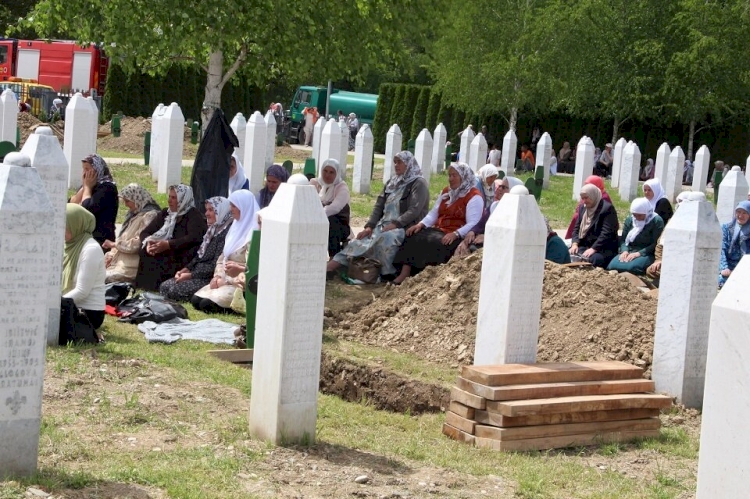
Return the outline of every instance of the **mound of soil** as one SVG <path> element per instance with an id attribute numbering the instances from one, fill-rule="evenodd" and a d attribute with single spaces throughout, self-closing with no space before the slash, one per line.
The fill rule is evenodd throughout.
<path id="1" fill-rule="evenodd" d="M 109 135 L 98 140 L 98 148 L 109 151 L 120 151 L 132 154 L 143 154 L 145 133 L 151 130 L 151 123 L 150 119 L 139 117 L 130 117 L 126 116 L 121 119 L 121 132 L 120 137 L 114 137 L 114 135 Z M 108 122 L 99 127 L 99 132 L 111 132 L 111 123 Z"/>
<path id="2" fill-rule="evenodd" d="M 17 126 L 19 127 L 21 135 L 21 146 L 25 143 L 28 137 L 33 133 L 35 128 L 40 125 L 44 125 L 44 123 L 37 118 L 32 114 L 28 112 L 18 113 L 17 117 Z"/>
<path id="3" fill-rule="evenodd" d="M 635 288 L 625 277 L 599 269 L 573 269 L 546 262 L 545 268 L 537 361 L 619 360 L 629 362 L 643 368 L 649 377 L 653 348 L 653 337 L 657 300 Z M 428 268 L 399 287 L 388 287 L 381 297 L 356 312 L 343 312 L 332 318 L 332 333 L 342 338 L 416 354 L 430 361 L 443 362 L 455 367 L 473 362 L 482 256 L 480 251 L 463 260 L 452 261 L 447 265 Z"/>

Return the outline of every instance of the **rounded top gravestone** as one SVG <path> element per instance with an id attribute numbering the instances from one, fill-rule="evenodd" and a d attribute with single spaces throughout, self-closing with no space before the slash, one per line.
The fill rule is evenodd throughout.
<path id="1" fill-rule="evenodd" d="M 525 186 L 521 185 L 517 185 L 510 190 L 509 193 L 515 195 L 529 195 L 529 191 Z"/>
<path id="2" fill-rule="evenodd" d="M 3 163 L 7 165 L 19 166 L 24 167 L 31 167 L 31 161 L 29 157 L 25 154 L 18 152 L 12 152 L 7 154 L 4 158 Z"/>

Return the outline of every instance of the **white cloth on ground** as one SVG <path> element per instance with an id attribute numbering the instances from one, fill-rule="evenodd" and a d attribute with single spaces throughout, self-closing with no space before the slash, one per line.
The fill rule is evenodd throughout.
<path id="1" fill-rule="evenodd" d="M 175 318 L 169 321 L 158 323 L 146 321 L 138 325 L 138 330 L 144 334 L 149 343 L 160 343 L 171 344 L 181 339 L 188 340 L 202 341 L 217 344 L 234 344 L 234 331 L 240 326 L 215 319 L 207 319 L 196 322 L 184 319 Z"/>

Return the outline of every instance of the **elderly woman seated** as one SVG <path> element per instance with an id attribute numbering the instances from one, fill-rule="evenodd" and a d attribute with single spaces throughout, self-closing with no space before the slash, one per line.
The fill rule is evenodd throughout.
<path id="1" fill-rule="evenodd" d="M 606 190 L 604 182 L 602 178 L 596 175 L 591 175 L 584 180 L 584 185 L 593 185 L 600 189 L 602 199 L 612 204 L 612 200 Z M 572 237 L 573 231 L 577 222 L 580 209 L 584 202 L 580 201 L 574 212 L 565 236 L 565 239 L 571 239 Z M 619 223 L 617 229 L 619 229 Z"/>
<path id="2" fill-rule="evenodd" d="M 390 178 L 376 202 L 371 215 L 365 227 L 345 249 L 337 254 L 328 262 L 327 269 L 329 276 L 339 268 L 348 266 L 350 259 L 361 257 L 377 260 L 381 265 L 380 272 L 382 276 L 395 276 L 396 270 L 393 264 L 393 259 L 404 240 L 406 231 L 426 215 L 429 199 L 429 189 L 426 181 L 422 176 L 421 169 L 413 155 L 407 151 L 403 151 L 394 156 L 394 165 L 395 175 Z"/>
<path id="3" fill-rule="evenodd" d="M 82 160 L 82 185 L 75 195 L 70 198 L 70 202 L 81 205 L 95 216 L 96 224 L 93 234 L 94 239 L 101 245 L 107 240 L 112 241 L 116 240 L 115 223 L 119 206 L 118 191 L 109 169 L 103 158 L 95 153 Z M 103 248 L 106 252 L 108 248 Z"/>
<path id="4" fill-rule="evenodd" d="M 580 195 L 582 204 L 578 209 L 578 215 L 572 236 L 572 243 L 569 251 L 572 256 L 580 260 L 586 261 L 597 267 L 606 267 L 617 252 L 618 248 L 618 236 L 617 231 L 618 223 L 616 210 L 612 204 L 603 199 L 601 191 L 596 185 L 587 184 L 581 187 Z"/>
<path id="5" fill-rule="evenodd" d="M 498 177 L 498 172 L 496 167 L 492 164 L 488 163 L 479 169 L 476 175 L 476 188 L 483 194 L 484 204 L 484 208 L 488 209 L 493 202 L 496 191 L 494 184 Z"/>
<path id="6" fill-rule="evenodd" d="M 723 287 L 729 277 L 743 256 L 750 253 L 750 215 L 750 201 L 744 200 L 737 205 L 735 211 L 735 215 L 732 221 L 722 225 L 722 231 L 723 235 L 719 269 L 720 273 L 719 278 L 719 287 Z"/>
<path id="7" fill-rule="evenodd" d="M 461 163 L 449 168 L 449 186 L 443 189 L 431 211 L 417 224 L 406 231 L 406 238 L 394 259 L 394 263 L 401 264 L 402 268 L 400 273 L 392 283 L 399 285 L 412 274 L 412 270 L 420 271 L 430 265 L 439 265 L 449 261 L 462 239 L 480 219 L 483 211 L 483 203 L 482 194 L 476 189 L 474 174 L 468 165 Z"/>
<path id="8" fill-rule="evenodd" d="M 264 208 L 268 206 L 273 198 L 281 183 L 286 183 L 290 176 L 286 169 L 279 165 L 273 164 L 267 169 L 265 186 L 257 193 L 256 200 L 259 208 Z"/>
<path id="9" fill-rule="evenodd" d="M 665 225 L 666 225 L 673 214 L 672 206 L 667 197 L 662 187 L 658 178 L 654 178 L 644 182 L 643 187 L 644 196 L 649 202 L 654 213 L 661 217 Z"/>
<path id="10" fill-rule="evenodd" d="M 320 177 L 310 180 L 310 184 L 316 187 L 329 222 L 328 245 L 329 258 L 340 251 L 349 237 L 351 230 L 349 225 L 350 217 L 350 196 L 347 184 L 343 180 L 342 168 L 336 159 L 328 159 L 323 162 Z"/>
<path id="11" fill-rule="evenodd" d="M 648 198 L 637 198 L 631 203 L 630 214 L 625 220 L 622 233 L 622 242 L 620 248 L 620 253 L 611 260 L 608 266 L 608 270 L 615 270 L 619 272 L 627 272 L 637 275 L 645 275 L 646 269 L 655 261 L 655 248 L 664 228 L 664 223 L 660 216 L 654 212 Z"/>
<path id="12" fill-rule="evenodd" d="M 149 225 L 158 214 L 161 209 L 149 193 L 138 184 L 133 183 L 126 186 L 119 195 L 122 199 L 128 210 L 116 241 L 106 240 L 102 243 L 102 247 L 110 252 L 105 254 L 106 274 L 106 282 L 134 282 L 137 274 L 141 247 L 140 233 Z"/>
<path id="13" fill-rule="evenodd" d="M 193 193 L 190 186 L 180 184 L 168 188 L 168 208 L 160 212 L 140 234 L 141 242 L 140 258 L 136 282 L 137 287 L 151 291 L 157 291 L 161 283 L 174 276 L 177 271 L 183 268 L 193 259 L 206 231 L 206 221 L 194 205 Z"/>

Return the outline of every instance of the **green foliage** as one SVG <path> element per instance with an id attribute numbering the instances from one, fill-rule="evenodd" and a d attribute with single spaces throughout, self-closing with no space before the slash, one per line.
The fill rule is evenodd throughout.
<path id="1" fill-rule="evenodd" d="M 441 102 L 441 97 L 438 91 L 431 91 L 427 111 L 427 117 L 425 125 L 429 130 L 433 133 L 438 123 L 438 115 L 440 110 Z"/>
<path id="2" fill-rule="evenodd" d="M 378 93 L 378 103 L 373 123 L 374 148 L 376 152 L 384 152 L 387 132 L 392 124 L 389 120 L 394 103 L 396 88 L 395 84 L 385 83 L 380 85 Z"/>
<path id="3" fill-rule="evenodd" d="M 430 87 L 426 86 L 421 87 L 412 118 L 412 127 L 410 136 L 415 139 L 424 128 L 428 128 L 427 123 L 427 112 L 430 96 Z"/>

